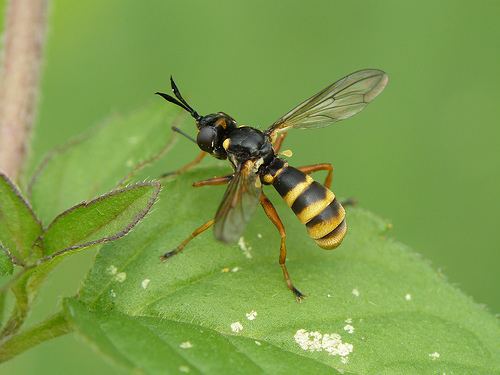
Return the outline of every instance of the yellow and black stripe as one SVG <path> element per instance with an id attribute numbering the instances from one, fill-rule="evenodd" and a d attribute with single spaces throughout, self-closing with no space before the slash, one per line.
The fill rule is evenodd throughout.
<path id="1" fill-rule="evenodd" d="M 334 249 L 340 245 L 346 233 L 347 228 L 345 220 L 345 210 L 335 197 L 334 193 L 319 183 L 315 181 L 308 175 L 295 168 L 283 163 L 280 168 L 276 168 L 263 176 L 263 183 L 272 184 L 277 191 L 282 197 L 286 203 L 291 208 L 302 223 L 306 225 L 309 236 L 323 249 Z"/>

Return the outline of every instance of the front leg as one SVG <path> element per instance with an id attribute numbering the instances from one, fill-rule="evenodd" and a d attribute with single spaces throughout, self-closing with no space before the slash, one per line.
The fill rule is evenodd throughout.
<path id="1" fill-rule="evenodd" d="M 229 183 L 233 177 L 232 173 L 231 175 L 224 176 L 220 177 L 216 177 L 200 181 L 195 182 L 191 185 L 194 187 L 211 186 L 223 185 Z"/>
<path id="2" fill-rule="evenodd" d="M 167 252 L 159 258 L 163 261 L 164 261 L 181 252 L 190 241 L 208 229 L 214 224 L 215 220 L 211 219 L 199 227 L 194 230 L 190 235 L 175 248 L 172 250 Z"/>
<path id="3" fill-rule="evenodd" d="M 195 159 L 176 170 L 168 172 L 165 173 L 160 176 L 160 178 L 164 178 L 170 176 L 176 176 L 181 174 L 191 169 L 197 165 L 208 155 L 206 152 L 202 151 L 197 155 Z"/>

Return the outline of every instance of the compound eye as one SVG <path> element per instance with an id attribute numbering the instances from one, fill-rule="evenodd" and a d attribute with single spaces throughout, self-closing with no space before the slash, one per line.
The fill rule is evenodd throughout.
<path id="1" fill-rule="evenodd" d="M 201 149 L 206 152 L 210 153 L 213 151 L 216 138 L 216 131 L 214 127 L 209 126 L 205 126 L 200 128 L 200 130 L 197 136 L 197 142 L 200 148 Z"/>

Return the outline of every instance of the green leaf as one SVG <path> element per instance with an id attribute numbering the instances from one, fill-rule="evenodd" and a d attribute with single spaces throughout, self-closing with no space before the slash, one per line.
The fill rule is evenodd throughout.
<path id="1" fill-rule="evenodd" d="M 179 126 L 187 118 L 174 106 L 165 106 L 163 102 L 159 102 L 125 116 L 112 116 L 98 127 L 94 128 L 85 136 L 74 140 L 52 153 L 41 163 L 30 184 L 31 200 L 35 210 L 44 222 L 49 222 L 62 211 L 84 200 L 88 200 L 114 189 L 127 176 L 140 169 L 166 152 L 173 143 L 171 124 Z"/>
<path id="2" fill-rule="evenodd" d="M 213 216 L 225 189 L 216 187 L 190 188 L 193 181 L 227 173 L 224 169 L 198 169 L 166 184 L 156 209 L 131 235 L 103 247 L 79 294 L 79 301 L 87 307 L 73 308 L 72 320 L 80 333 L 94 346 L 131 370 L 137 367 L 152 373 L 185 363 L 195 372 L 219 373 L 218 362 L 234 363 L 233 372 L 247 373 L 264 372 L 274 373 L 277 363 L 285 367 L 289 360 L 295 369 L 303 365 L 320 374 L 325 365 L 332 370 L 364 374 L 399 373 L 458 373 L 491 374 L 500 372 L 500 330 L 494 317 L 449 283 L 416 254 L 405 246 L 387 237 L 388 224 L 367 211 L 357 208 L 348 208 L 349 232 L 342 246 L 334 252 L 320 250 L 307 236 L 305 229 L 276 194 L 267 189 L 286 226 L 289 255 L 287 265 L 296 286 L 308 296 L 300 305 L 285 287 L 278 261 L 279 236 L 262 211 L 258 211 L 245 232 L 246 253 L 237 245 L 224 245 L 214 240 L 212 234 L 207 232 L 194 239 L 183 252 L 164 263 L 159 262 L 159 255 L 173 248 L 195 228 Z M 331 355 L 326 351 L 305 350 L 298 344 L 305 331 L 321 334 L 340 334 L 342 343 L 353 344 L 346 364 L 340 355 Z M 233 333 L 231 323 L 240 322 L 244 329 Z M 180 350 L 179 345 L 188 340 L 193 348 Z M 257 311 L 256 319 L 248 320 L 245 314 Z M 330 342 L 329 349 L 339 348 L 338 342 Z"/>
<path id="3" fill-rule="evenodd" d="M 8 255 L 7 254 L 5 249 L 0 245 L 0 276 L 11 275 L 13 271 L 13 265 L 12 261 Z M 1 307 L 0 310 L 1 312 Z"/>
<path id="4" fill-rule="evenodd" d="M 139 183 L 101 196 L 89 202 L 80 203 L 59 215 L 49 226 L 43 234 L 43 250 L 46 255 L 53 256 L 101 243 L 112 241 L 124 236 L 147 214 L 157 199 L 161 186 L 157 181 L 149 183 Z"/>
<path id="5" fill-rule="evenodd" d="M 67 300 L 64 307 L 68 318 L 80 335 L 96 346 L 101 353 L 110 357 L 119 364 L 128 369 L 141 370 L 146 373 L 170 374 L 184 372 L 195 374 L 203 373 L 230 374 L 266 372 L 276 374 L 305 373 L 325 374 L 332 373 L 331 368 L 318 362 L 289 353 L 264 342 L 258 344 L 252 339 L 227 335 L 192 324 L 148 317 L 133 317 L 115 312 L 104 314 L 89 311 L 84 305 L 75 300 Z M 215 348 L 226 355 L 214 355 Z M 192 347 L 188 347 L 192 342 L 197 343 Z M 186 341 L 187 336 L 190 341 Z"/>
<path id="6" fill-rule="evenodd" d="M 29 257 L 31 253 L 32 246 L 41 233 L 42 229 L 41 224 L 33 212 L 28 202 L 24 199 L 19 191 L 9 179 L 5 175 L 0 173 L 0 243 L 15 257 L 22 261 Z"/>

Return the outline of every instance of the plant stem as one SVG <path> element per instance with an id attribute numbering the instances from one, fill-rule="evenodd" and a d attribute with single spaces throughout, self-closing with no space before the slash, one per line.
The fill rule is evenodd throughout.
<path id="1" fill-rule="evenodd" d="M 15 296 L 16 302 L 10 316 L 0 333 L 0 340 L 13 335 L 21 328 L 31 308 L 33 302 L 38 294 L 40 287 L 50 272 L 60 261 L 60 259 L 37 266 L 30 266 L 25 268 L 4 285 L 1 291 L 3 294 L 10 288 Z"/>
<path id="2" fill-rule="evenodd" d="M 27 147 L 34 119 L 45 36 L 48 0 L 10 0 L 7 7 L 3 57 L 0 74 L 0 169 L 14 180 L 18 179 L 27 154 Z"/>
<path id="3" fill-rule="evenodd" d="M 4 362 L 25 351 L 43 342 L 68 333 L 72 330 L 63 313 L 59 312 L 41 323 L 29 329 L 14 336 L 8 337 L 0 343 L 0 363 Z"/>
<path id="4" fill-rule="evenodd" d="M 0 338 L 8 337 L 16 333 L 20 329 L 26 318 L 28 314 L 30 305 L 30 299 L 28 295 L 27 285 L 29 281 L 29 277 L 21 277 L 18 282 L 13 285 L 12 290 L 16 299 L 16 303 L 9 319 L 3 328 L 1 333 Z"/>

